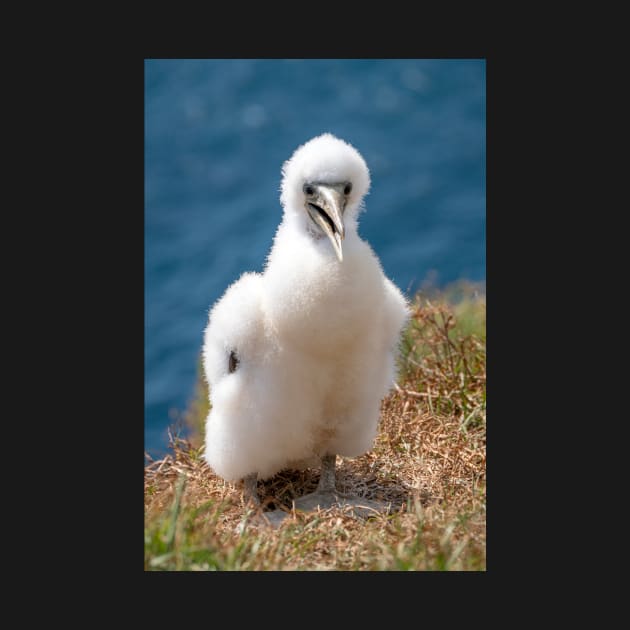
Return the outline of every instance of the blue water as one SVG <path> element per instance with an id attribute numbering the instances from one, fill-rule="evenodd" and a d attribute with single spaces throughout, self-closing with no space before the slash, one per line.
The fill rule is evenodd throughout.
<path id="1" fill-rule="evenodd" d="M 145 449 L 154 456 L 165 452 L 168 426 L 192 397 L 202 336 L 210 306 L 244 270 L 261 271 L 281 215 L 279 192 L 281 165 L 301 143 L 327 130 L 354 145 L 364 157 L 371 171 L 372 185 L 360 223 L 360 233 L 375 249 L 387 274 L 402 290 L 411 292 L 430 276 L 440 286 L 461 278 L 485 281 L 485 61 L 479 60 L 145 60 Z"/>

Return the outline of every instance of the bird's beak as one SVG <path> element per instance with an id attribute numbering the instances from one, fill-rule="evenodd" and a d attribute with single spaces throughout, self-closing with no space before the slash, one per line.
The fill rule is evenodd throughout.
<path id="1" fill-rule="evenodd" d="M 317 186 L 317 196 L 307 203 L 307 209 L 313 221 L 317 223 L 330 240 L 332 244 L 339 261 L 343 262 L 343 255 L 341 242 L 345 236 L 345 229 L 342 215 L 345 204 L 345 198 L 342 192 L 335 187 L 323 185 Z"/>

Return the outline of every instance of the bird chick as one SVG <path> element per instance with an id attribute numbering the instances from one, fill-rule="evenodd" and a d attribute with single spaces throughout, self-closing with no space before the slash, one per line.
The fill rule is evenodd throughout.
<path id="1" fill-rule="evenodd" d="M 377 256 L 358 233 L 358 217 L 370 185 L 369 169 L 357 149 L 330 134 L 323 134 L 300 146 L 282 168 L 281 201 L 284 211 L 263 273 L 244 273 L 212 308 L 204 335 L 203 364 L 210 391 L 211 409 L 206 420 L 205 457 L 211 468 L 226 481 L 244 480 L 246 493 L 257 502 L 256 483 L 288 468 L 312 467 L 321 461 L 322 470 L 317 491 L 295 501 L 296 508 L 306 510 L 338 504 L 375 508 L 375 502 L 340 496 L 335 487 L 336 456 L 356 457 L 370 449 L 376 434 L 381 401 L 393 384 L 400 335 L 410 312 L 403 294 L 384 274 Z"/>

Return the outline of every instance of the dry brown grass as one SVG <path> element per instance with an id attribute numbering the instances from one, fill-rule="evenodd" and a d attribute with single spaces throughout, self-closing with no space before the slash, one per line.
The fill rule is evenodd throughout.
<path id="1" fill-rule="evenodd" d="M 189 440 L 173 437 L 169 456 L 145 466 L 145 569 L 187 570 L 485 570 L 485 299 L 473 297 L 474 287 L 454 304 L 443 295 L 417 298 L 412 321 L 404 337 L 400 384 L 382 404 L 379 433 L 373 449 L 359 459 L 338 459 L 337 489 L 391 503 L 391 512 L 364 521 L 339 508 L 308 514 L 292 511 L 292 500 L 316 489 L 319 470 L 285 471 L 258 485 L 265 509 L 283 509 L 291 513 L 278 530 L 250 527 L 240 534 L 238 528 L 246 513 L 251 521 L 255 515 L 243 502 L 240 489 L 216 477 L 201 457 L 199 435 Z M 198 409 L 203 414 L 203 391 Z"/>

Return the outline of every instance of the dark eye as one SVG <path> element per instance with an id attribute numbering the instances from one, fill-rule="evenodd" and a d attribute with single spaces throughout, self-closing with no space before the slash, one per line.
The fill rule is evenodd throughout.
<path id="1" fill-rule="evenodd" d="M 305 184 L 303 188 L 303 190 L 305 194 L 310 196 L 314 194 L 314 188 L 313 186 L 309 184 Z"/>
<path id="2" fill-rule="evenodd" d="M 352 183 L 348 182 L 345 187 L 344 190 L 344 194 L 346 195 L 350 194 L 350 193 L 352 189 Z"/>

